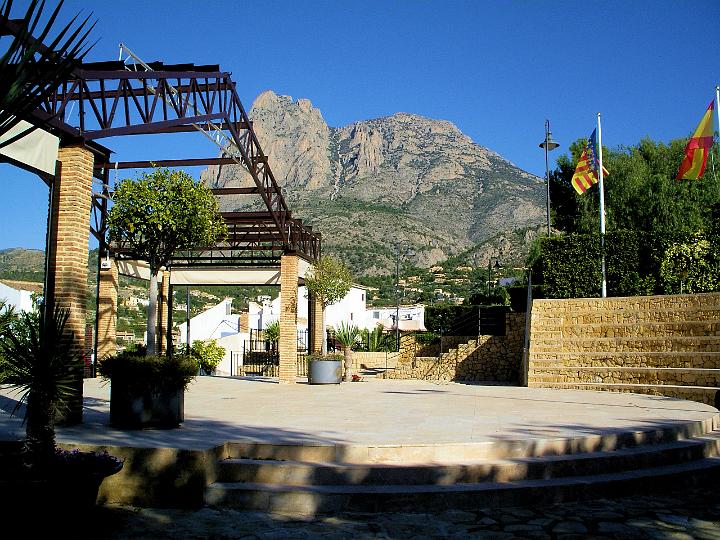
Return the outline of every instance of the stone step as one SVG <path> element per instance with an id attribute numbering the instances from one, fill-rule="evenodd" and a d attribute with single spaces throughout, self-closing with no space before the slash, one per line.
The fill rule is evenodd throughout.
<path id="1" fill-rule="evenodd" d="M 661 385 L 606 383 L 608 384 L 594 383 L 564 382 L 541 382 L 531 379 L 528 383 L 528 387 L 600 391 L 627 392 L 663 396 L 686 400 L 694 401 L 711 405 L 716 405 L 716 396 L 719 389 L 715 387 L 706 387 L 690 385 Z"/>
<path id="2" fill-rule="evenodd" d="M 220 460 L 237 458 L 255 460 L 289 461 L 309 463 L 360 464 L 406 464 L 427 463 L 460 464 L 475 460 L 495 460 L 536 457 L 563 456 L 599 451 L 610 451 L 619 449 L 666 443 L 703 436 L 716 430 L 720 421 L 720 413 L 702 421 L 685 423 L 656 429 L 640 430 L 598 435 L 592 434 L 571 438 L 559 438 L 485 441 L 473 443 L 421 444 L 398 445 L 304 444 L 292 444 L 244 442 L 232 442 L 225 444 L 218 456 Z"/>
<path id="3" fill-rule="evenodd" d="M 584 367 L 572 366 L 545 368 L 537 366 L 531 366 L 530 376 L 534 381 L 549 382 L 583 382 L 604 384 L 609 383 L 643 384 L 654 385 L 688 385 L 720 388 L 720 369 L 656 368 L 658 367 L 644 368 L 632 367 L 628 368 L 618 367 Z"/>
<path id="4" fill-rule="evenodd" d="M 439 511 L 454 509 L 477 509 L 480 505 L 493 507 L 530 504 L 544 504 L 589 498 L 609 497 L 653 490 L 695 484 L 702 479 L 706 480 L 720 477 L 720 458 L 710 457 L 689 462 L 615 473 L 510 482 L 488 482 L 445 485 L 359 485 L 329 486 L 325 485 L 295 486 L 255 483 L 212 483 L 205 491 L 205 504 L 250 510 L 309 517 L 321 514 L 352 511 L 356 512 Z"/>
<path id="5" fill-rule="evenodd" d="M 576 352 L 558 352 L 532 353 L 529 358 L 530 366 L 541 368 L 549 365 L 557 368 L 568 367 L 596 367 L 661 368 L 700 368 L 715 369 L 720 368 L 720 352 L 672 351 L 655 351 L 651 352 L 631 351 L 615 352 L 611 355 L 606 352 L 598 351 L 578 351 Z"/>
<path id="6" fill-rule="evenodd" d="M 600 338 L 596 337 L 586 338 L 563 338 L 560 342 L 552 339 L 531 339 L 530 354 L 556 352 L 602 351 L 609 353 L 636 351 L 720 352 L 720 336 L 677 336 L 668 338 L 664 337 Z"/>
<path id="7" fill-rule="evenodd" d="M 456 464 L 347 464 L 241 459 L 228 459 L 219 462 L 217 481 L 223 483 L 234 482 L 293 485 L 448 485 L 463 483 L 502 482 L 607 473 L 673 464 L 720 455 L 720 432 L 714 432 L 706 436 L 666 443 L 614 450 L 565 455 L 499 460 L 486 460 Z"/>
<path id="8" fill-rule="evenodd" d="M 646 322 L 630 324 L 620 323 L 593 323 L 580 325 L 574 324 L 555 325 L 548 327 L 541 325 L 533 328 L 533 336 L 537 338 L 581 337 L 585 338 L 594 337 L 628 337 L 662 335 L 667 336 L 711 336 L 720 334 L 720 321 L 707 321 L 703 320 L 693 321 L 675 321 L 661 322 Z"/>

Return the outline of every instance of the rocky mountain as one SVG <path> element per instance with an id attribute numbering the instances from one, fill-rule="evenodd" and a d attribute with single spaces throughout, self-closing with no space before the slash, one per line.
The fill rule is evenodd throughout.
<path id="1" fill-rule="evenodd" d="M 395 266 L 394 241 L 413 248 L 415 255 L 412 262 L 419 266 L 428 266 L 466 251 L 472 263 L 485 265 L 489 256 L 499 256 L 517 264 L 524 256 L 528 240 L 545 219 L 543 180 L 521 170 L 494 152 L 475 143 L 450 122 L 405 113 L 359 122 L 340 128 L 329 127 L 318 110 L 306 99 L 296 100 L 267 91 L 257 97 L 250 112 L 255 131 L 294 216 L 299 217 L 323 234 L 323 251 L 343 258 L 355 271 L 370 274 L 386 273 Z M 238 166 L 212 166 L 202 173 L 203 181 L 211 187 L 253 186 L 251 177 Z M 222 210 L 247 210 L 253 207 L 243 196 L 225 198 Z"/>

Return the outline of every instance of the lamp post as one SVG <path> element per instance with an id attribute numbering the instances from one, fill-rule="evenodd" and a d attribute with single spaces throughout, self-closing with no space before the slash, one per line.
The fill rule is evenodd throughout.
<path id="1" fill-rule="evenodd" d="M 549 237 L 551 234 L 550 203 L 549 167 L 548 153 L 561 145 L 552 139 L 552 134 L 550 130 L 550 125 L 549 120 L 545 119 L 545 139 L 538 145 L 545 150 L 546 180 L 546 196 L 547 218 L 547 233 Z"/>

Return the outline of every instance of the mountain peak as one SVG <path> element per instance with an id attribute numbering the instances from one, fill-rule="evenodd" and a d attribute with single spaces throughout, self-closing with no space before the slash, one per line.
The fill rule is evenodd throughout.
<path id="1" fill-rule="evenodd" d="M 267 90 L 257 97 L 250 112 L 256 134 L 293 213 L 323 233 L 323 250 L 341 257 L 358 271 L 383 272 L 394 264 L 386 242 L 393 238 L 413 246 L 418 256 L 414 263 L 427 266 L 497 236 L 518 229 L 533 228 L 543 223 L 544 214 L 542 182 L 491 151 L 475 143 L 451 122 L 405 112 L 334 128 L 328 126 L 317 108 L 307 99 L 296 99 Z M 252 185 L 249 174 L 235 166 L 210 167 L 203 175 L 203 180 L 213 186 Z M 244 201 L 236 199 L 226 210 L 250 209 Z"/>

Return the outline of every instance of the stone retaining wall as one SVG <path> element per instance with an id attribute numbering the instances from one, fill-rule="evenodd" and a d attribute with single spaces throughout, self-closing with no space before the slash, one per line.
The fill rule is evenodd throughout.
<path id="1" fill-rule="evenodd" d="M 670 396 L 714 404 L 720 385 L 720 293 L 705 294 L 610 298 L 600 299 L 534 300 L 532 309 L 528 380 L 528 386 L 635 392 Z"/>
<path id="2" fill-rule="evenodd" d="M 397 369 L 393 372 L 388 374 L 388 378 L 455 381 L 499 382 L 515 384 L 519 383 L 524 335 L 525 313 L 507 313 L 506 318 L 506 336 L 470 336 L 445 338 L 452 341 L 442 343 L 446 351 L 438 357 L 415 356 L 415 352 L 410 343 L 402 350 Z"/>

